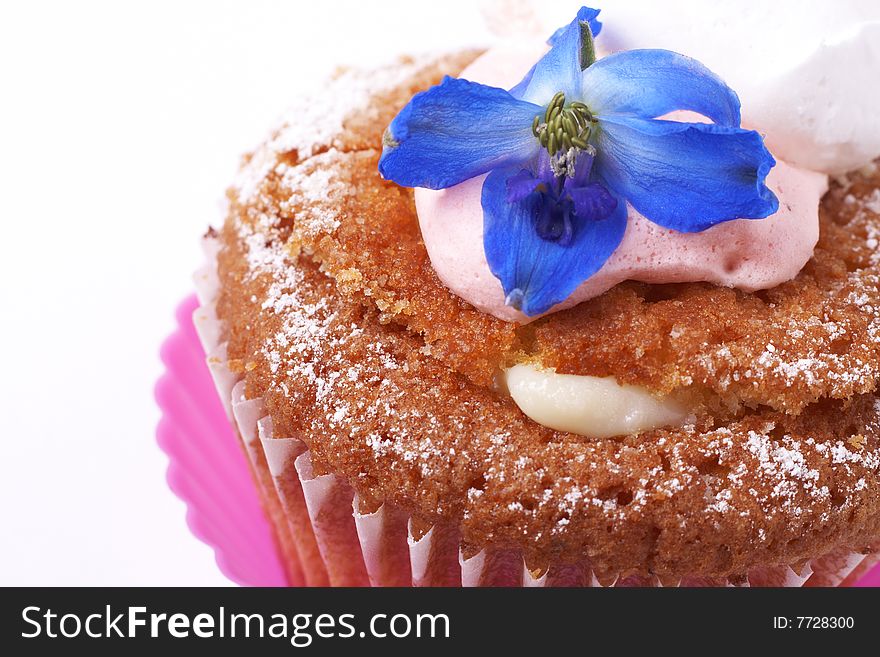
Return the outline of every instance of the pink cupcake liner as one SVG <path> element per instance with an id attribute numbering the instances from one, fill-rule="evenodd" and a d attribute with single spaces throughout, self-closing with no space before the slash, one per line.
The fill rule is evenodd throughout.
<path id="1" fill-rule="evenodd" d="M 369 510 L 342 477 L 314 474 L 307 445 L 295 437 L 275 436 L 260 399 L 245 399 L 242 378 L 226 368 L 222 328 L 212 304 L 217 288 L 213 261 L 217 245 L 209 240 L 205 247 L 210 264 L 196 275 L 202 305 L 190 297 L 177 308 L 178 330 L 164 343 L 161 356 L 168 370 L 157 384 L 156 395 L 164 414 L 157 431 L 160 445 L 169 457 L 168 482 L 174 492 L 188 505 L 187 521 L 195 536 L 213 547 L 220 570 L 238 584 L 257 586 L 307 585 L 358 586 L 661 586 L 656 577 L 625 577 L 594 572 L 589 563 L 552 565 L 543 573 L 531 573 L 517 550 L 484 550 L 476 554 L 463 553 L 457 527 L 437 525 L 418 532 L 406 513 L 387 504 Z M 869 555 L 840 551 L 815 559 L 796 570 L 788 566 L 752 569 L 745 578 L 735 580 L 685 577 L 679 586 L 880 586 L 879 552 L 875 551 Z M 267 522 L 266 509 L 275 522 Z"/>
<path id="2" fill-rule="evenodd" d="M 176 314 L 178 328 L 163 344 L 160 352 L 166 371 L 156 384 L 155 396 L 163 414 L 157 429 L 157 442 L 170 459 L 166 477 L 170 489 L 187 505 L 186 522 L 193 534 L 214 549 L 216 561 L 222 573 L 232 581 L 245 586 L 287 586 L 289 582 L 281 563 L 271 527 L 263 511 L 247 459 L 228 420 L 205 362 L 205 356 L 192 322 L 192 314 L 198 306 L 198 300 L 193 296 L 179 304 Z"/>

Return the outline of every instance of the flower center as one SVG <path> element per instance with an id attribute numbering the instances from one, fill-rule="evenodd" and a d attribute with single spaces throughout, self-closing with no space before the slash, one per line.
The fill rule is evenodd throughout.
<path id="1" fill-rule="evenodd" d="M 535 228 L 538 235 L 541 239 L 552 242 L 564 247 L 571 244 L 574 234 L 573 217 L 575 210 L 573 201 L 567 197 L 560 197 L 549 201 L 544 212 L 536 218 Z"/>
<path id="2" fill-rule="evenodd" d="M 589 141 L 594 125 L 598 122 L 586 105 L 577 101 L 572 102 L 566 105 L 564 93 L 560 91 L 554 95 L 547 108 L 543 117 L 539 115 L 534 117 L 532 128 L 533 133 L 543 147 L 547 149 L 548 153 L 552 156 L 561 150 L 567 151 L 573 148 L 584 150 L 589 149 Z"/>

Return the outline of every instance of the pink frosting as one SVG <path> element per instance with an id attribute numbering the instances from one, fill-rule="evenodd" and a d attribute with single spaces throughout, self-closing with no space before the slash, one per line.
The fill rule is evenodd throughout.
<path id="1" fill-rule="evenodd" d="M 635 280 L 650 283 L 668 283 L 704 281 L 748 291 L 771 288 L 795 277 L 811 256 L 818 237 L 818 203 L 827 189 L 827 176 L 793 167 L 779 161 L 766 180 L 779 199 L 780 211 L 762 220 L 741 219 L 722 223 L 700 233 L 680 233 L 652 224 L 630 206 L 627 228 L 622 243 L 598 272 L 579 286 L 569 298 L 553 308 L 552 313 L 597 296 L 624 280 Z M 504 320 L 526 323 L 535 320 L 505 305 L 501 283 L 491 274 L 483 249 L 483 215 L 480 197 L 484 176 L 443 191 L 416 189 L 415 198 L 422 235 L 435 272 L 447 287 L 480 310 Z M 496 47 L 477 59 L 460 77 L 498 87 L 509 88 L 518 82 L 547 47 L 542 43 Z M 695 115 L 682 113 L 670 117 L 682 120 L 702 120 Z"/>

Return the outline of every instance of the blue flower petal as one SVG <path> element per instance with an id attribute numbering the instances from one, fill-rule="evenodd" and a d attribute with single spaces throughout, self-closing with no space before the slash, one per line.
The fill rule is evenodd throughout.
<path id="1" fill-rule="evenodd" d="M 602 23 L 596 18 L 599 14 L 600 10 L 583 7 L 578 17 L 581 20 L 585 20 L 589 23 L 593 37 L 597 37 L 600 33 L 602 28 Z M 516 98 L 521 99 L 525 93 L 534 75 L 537 65 L 535 65 L 517 85 L 510 89 L 510 93 Z M 560 28 L 548 39 L 547 43 L 552 47 L 565 32 L 569 26 L 567 25 Z"/>
<path id="2" fill-rule="evenodd" d="M 482 191 L 482 205 L 484 212 L 484 248 L 491 271 L 501 282 L 508 303 L 530 316 L 542 314 L 567 298 L 584 281 L 600 269 L 622 240 L 626 225 L 626 204 L 620 199 L 612 215 L 602 220 L 592 222 L 575 216 L 573 236 L 567 246 L 539 238 L 535 228 L 549 210 L 546 197 L 536 192 L 516 203 L 509 203 L 507 199 L 507 180 L 518 173 L 519 169 L 494 170 L 485 180 Z"/>
<path id="3" fill-rule="evenodd" d="M 618 205 L 618 200 L 600 183 L 591 183 L 581 187 L 576 187 L 565 190 L 573 202 L 577 216 L 581 219 L 589 221 L 602 220 L 612 214 Z"/>
<path id="4" fill-rule="evenodd" d="M 537 177 L 530 170 L 524 169 L 507 178 L 507 196 L 508 202 L 513 203 L 521 201 L 534 192 L 540 185 L 545 184 L 543 180 Z"/>
<path id="5" fill-rule="evenodd" d="M 594 170 L 606 181 L 613 193 L 624 198 L 637 210 L 654 223 L 683 232 L 697 232 L 724 221 L 740 218 L 762 218 L 777 212 L 779 202 L 773 192 L 766 187 L 765 180 L 775 161 L 757 132 L 708 124 L 695 124 L 614 116 L 600 121 Z"/>
<path id="6" fill-rule="evenodd" d="M 542 108 L 513 98 L 507 91 L 465 80 L 446 77 L 441 84 L 416 95 L 392 122 L 386 134 L 379 169 L 383 177 L 404 186 L 444 189 L 497 168 L 527 162 L 539 152 L 541 146 L 532 133 L 532 119 L 542 112 Z"/>
<path id="7" fill-rule="evenodd" d="M 586 21 L 589 23 L 593 37 L 597 37 L 600 33 L 602 28 L 602 23 L 597 18 L 601 10 L 582 7 L 578 15 L 579 20 Z M 547 41 L 549 45 L 553 46 L 567 28 L 569 26 L 563 26 L 555 31 Z"/>
<path id="8" fill-rule="evenodd" d="M 584 101 L 599 118 L 620 114 L 649 119 L 658 117 L 675 110 L 690 110 L 704 115 L 719 125 L 739 127 L 740 123 L 740 104 L 737 95 L 720 78 L 699 62 L 691 58 L 667 50 L 632 50 L 613 54 L 599 60 L 582 73 Z"/>
<path id="9" fill-rule="evenodd" d="M 525 81 L 513 88 L 512 92 L 518 95 L 522 92 L 522 99 L 545 106 L 557 92 L 562 91 L 571 99 L 580 98 L 582 69 L 581 64 L 581 23 L 589 23 L 595 19 L 599 11 L 582 6 L 574 20 L 551 37 L 553 44 L 550 51 L 544 55 L 526 77 L 529 81 L 524 91 L 520 87 Z"/>

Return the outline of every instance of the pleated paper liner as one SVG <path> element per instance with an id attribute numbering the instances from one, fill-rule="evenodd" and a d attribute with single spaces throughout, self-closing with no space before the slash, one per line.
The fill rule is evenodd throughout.
<path id="1" fill-rule="evenodd" d="M 655 577 L 620 577 L 615 573 L 598 573 L 586 562 L 578 564 L 552 564 L 538 572 L 530 570 L 517 550 L 486 550 L 475 552 L 462 545 L 457 526 L 419 526 L 400 509 L 359 498 L 341 477 L 314 474 L 307 444 L 296 438 L 276 436 L 261 399 L 245 399 L 241 377 L 227 368 L 221 325 L 214 312 L 217 281 L 214 266 L 217 242 L 206 241 L 207 265 L 195 275 L 201 306 L 191 297 L 178 310 L 179 329 L 163 346 L 162 356 L 168 370 L 157 386 L 157 397 L 164 413 L 159 429 L 159 442 L 170 457 L 169 485 L 188 505 L 187 519 L 195 535 L 214 547 L 221 570 L 234 581 L 245 585 L 374 586 L 816 586 L 880 585 L 880 567 L 869 573 L 880 557 L 879 546 L 869 555 L 841 551 L 792 567 L 756 568 L 740 579 L 686 577 L 677 582 L 660 581 Z M 187 318 L 191 314 L 198 336 Z"/>

